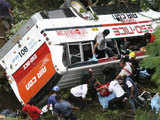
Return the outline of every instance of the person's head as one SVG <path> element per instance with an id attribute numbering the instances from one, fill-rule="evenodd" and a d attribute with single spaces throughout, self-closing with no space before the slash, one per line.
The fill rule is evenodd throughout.
<path id="1" fill-rule="evenodd" d="M 120 66 L 123 67 L 125 66 L 126 60 L 125 58 L 121 58 L 120 62 Z"/>
<path id="2" fill-rule="evenodd" d="M 135 59 L 136 57 L 136 56 L 135 52 L 130 52 L 129 55 L 130 60 L 131 59 Z"/>
<path id="3" fill-rule="evenodd" d="M 62 99 L 60 95 L 56 95 L 55 98 L 57 102 L 60 102 Z"/>
<path id="4" fill-rule="evenodd" d="M 52 94 L 56 93 L 60 91 L 60 87 L 56 85 L 57 86 L 53 86 L 53 87 L 50 94 Z"/>
<path id="5" fill-rule="evenodd" d="M 106 36 L 111 32 L 107 29 L 103 31 L 103 35 Z"/>

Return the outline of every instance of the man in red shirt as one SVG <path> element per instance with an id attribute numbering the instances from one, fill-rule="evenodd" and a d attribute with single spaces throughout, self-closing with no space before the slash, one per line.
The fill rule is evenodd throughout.
<path id="1" fill-rule="evenodd" d="M 110 101 L 116 97 L 114 93 L 109 92 L 108 88 L 110 84 L 108 81 L 106 84 L 102 84 L 98 83 L 100 85 L 97 85 L 97 90 L 96 88 L 97 91 L 98 99 L 103 109 L 101 110 L 105 112 L 106 110 L 107 109 L 108 109 L 109 100 Z"/>
<path id="2" fill-rule="evenodd" d="M 22 111 L 26 112 L 33 120 L 40 120 L 40 117 L 42 113 L 42 110 L 37 107 L 33 105 L 32 105 L 27 104 L 23 106 Z"/>

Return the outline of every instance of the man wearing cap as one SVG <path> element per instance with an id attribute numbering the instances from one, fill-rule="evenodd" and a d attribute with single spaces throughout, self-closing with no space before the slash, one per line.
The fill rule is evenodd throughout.
<path id="1" fill-rule="evenodd" d="M 115 104 L 116 104 L 120 106 L 122 106 L 125 99 L 126 99 L 126 95 L 124 90 L 120 85 L 118 81 L 119 80 L 111 80 L 111 81 L 108 87 L 107 86 L 108 91 L 113 93 L 114 95 L 113 99 L 112 97 L 110 101 L 109 99 L 109 108 L 113 108 L 110 106 L 113 106 Z"/>
<path id="2" fill-rule="evenodd" d="M 84 83 L 86 84 L 79 85 L 74 87 L 70 89 L 70 94 L 69 98 L 71 102 L 72 103 L 81 108 L 82 109 L 86 106 L 86 102 L 87 102 L 86 96 L 88 91 L 88 84 Z M 83 81 L 86 82 L 88 81 Z"/>
<path id="3" fill-rule="evenodd" d="M 57 96 L 57 92 L 60 90 L 59 86 L 54 86 L 52 89 L 51 94 L 48 99 L 48 109 L 51 107 L 54 112 L 54 107 L 57 102 L 55 98 Z"/>

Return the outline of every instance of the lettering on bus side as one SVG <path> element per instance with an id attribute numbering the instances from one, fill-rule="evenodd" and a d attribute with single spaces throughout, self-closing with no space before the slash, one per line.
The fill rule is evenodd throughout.
<path id="1" fill-rule="evenodd" d="M 147 25 L 142 25 L 128 26 L 116 27 L 112 28 L 113 31 L 116 36 L 126 35 L 137 34 L 138 32 L 138 34 L 150 32 L 153 32 L 153 28 L 151 24 Z"/>
<path id="2" fill-rule="evenodd" d="M 131 18 L 133 22 L 133 19 L 138 18 L 138 15 L 135 13 L 118 13 L 116 14 L 112 14 L 112 16 L 115 20 L 120 21 L 129 21 Z"/>
<path id="3" fill-rule="evenodd" d="M 46 66 L 44 66 L 39 70 L 38 74 L 37 72 L 36 74 L 25 86 L 27 91 L 30 90 L 31 86 L 32 88 L 34 84 L 35 85 L 37 83 L 38 79 L 40 79 L 47 71 L 47 70 Z"/>
<path id="4" fill-rule="evenodd" d="M 37 59 L 37 55 L 35 54 L 23 65 L 23 69 L 26 70 L 31 64 L 32 63 Z"/>

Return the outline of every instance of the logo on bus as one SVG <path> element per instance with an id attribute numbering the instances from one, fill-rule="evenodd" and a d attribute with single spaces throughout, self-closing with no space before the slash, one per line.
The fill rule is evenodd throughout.
<path id="1" fill-rule="evenodd" d="M 88 33 L 87 32 L 85 29 L 71 29 L 69 30 L 60 30 L 56 31 L 57 35 L 60 36 L 67 36 L 68 37 L 75 36 L 79 35 L 77 36 L 83 36 Z"/>
<path id="2" fill-rule="evenodd" d="M 112 14 L 112 16 L 115 20 L 119 21 L 128 22 L 132 22 L 136 20 L 134 19 L 138 18 L 138 15 L 136 13 L 120 13 L 116 14 Z"/>
<path id="3" fill-rule="evenodd" d="M 34 85 L 35 85 L 39 78 L 40 79 L 47 71 L 46 65 L 45 67 L 44 65 L 35 76 L 27 83 L 25 87 L 26 87 L 26 90 L 30 90 L 30 88 Z"/>

